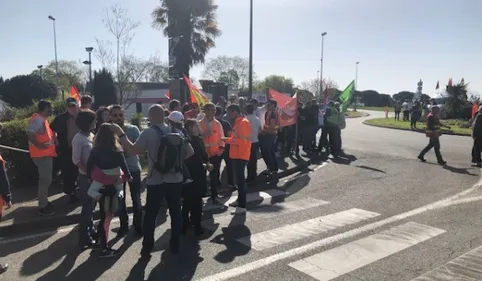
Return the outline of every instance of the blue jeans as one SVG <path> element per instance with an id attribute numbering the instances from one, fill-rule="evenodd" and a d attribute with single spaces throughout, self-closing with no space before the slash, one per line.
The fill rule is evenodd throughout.
<path id="1" fill-rule="evenodd" d="M 147 193 L 146 208 L 143 227 L 144 235 L 142 253 L 144 255 L 150 254 L 154 246 L 154 234 L 156 226 L 157 216 L 162 202 L 165 196 L 167 203 L 171 220 L 171 234 L 170 243 L 171 249 L 178 250 L 180 242 L 182 224 L 181 207 L 182 183 L 164 183 L 160 185 L 147 185 Z"/>
<path id="2" fill-rule="evenodd" d="M 245 178 L 245 172 L 247 161 L 238 159 L 232 159 L 234 171 L 236 182 L 238 189 L 238 199 L 237 197 L 238 206 L 242 208 L 246 208 L 246 190 L 245 185 L 246 187 Z"/>
<path id="3" fill-rule="evenodd" d="M 87 176 L 79 173 L 78 178 L 79 195 L 81 199 L 82 206 L 81 215 L 79 226 L 79 244 L 81 247 L 86 246 L 91 243 L 93 239 L 96 235 L 96 231 L 93 224 L 93 215 L 96 205 L 96 201 L 91 197 L 87 194 L 90 184 Z"/>
<path id="4" fill-rule="evenodd" d="M 134 228 L 137 233 L 142 233 L 142 214 L 141 191 L 141 171 L 131 173 L 133 180 L 129 184 L 130 192 L 133 205 L 133 224 Z M 126 202 L 126 183 L 124 183 L 124 197 L 120 200 L 119 209 L 119 215 L 121 227 L 122 231 L 127 231 L 129 223 Z"/>

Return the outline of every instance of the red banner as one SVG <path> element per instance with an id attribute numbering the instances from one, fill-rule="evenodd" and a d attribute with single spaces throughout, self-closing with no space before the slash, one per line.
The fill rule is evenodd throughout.
<path id="1" fill-rule="evenodd" d="M 283 127 L 293 125 L 297 123 L 297 115 L 298 105 L 297 98 L 293 98 L 278 92 L 272 89 L 268 89 L 268 99 L 276 101 L 278 105 L 278 109 L 280 117 L 280 126 Z"/>

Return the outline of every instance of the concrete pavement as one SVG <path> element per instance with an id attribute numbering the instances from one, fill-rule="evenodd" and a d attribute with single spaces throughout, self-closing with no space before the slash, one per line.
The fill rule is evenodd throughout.
<path id="1" fill-rule="evenodd" d="M 184 237 L 181 252 L 178 256 L 171 256 L 168 251 L 169 223 L 163 223 L 156 229 L 156 250 L 151 261 L 145 263 L 137 261 L 142 242 L 129 236 L 115 243 L 123 253 L 114 260 L 98 260 L 95 252 L 86 251 L 81 253 L 76 249 L 76 231 L 71 226 L 52 232 L 41 233 L 28 237 L 11 237 L 0 241 L 0 258 L 13 264 L 10 271 L 1 276 L 2 280 L 244 280 L 274 280 L 289 281 L 304 280 L 366 281 L 453 280 L 482 280 L 480 273 L 482 236 L 482 217 L 479 210 L 482 197 L 480 170 L 470 167 L 470 138 L 443 136 L 442 151 L 450 166 L 444 167 L 435 164 L 434 156 L 431 163 L 419 163 L 415 157 L 427 142 L 420 134 L 362 126 L 363 118 L 347 119 L 347 129 L 343 131 L 343 145 L 348 157 L 338 160 L 332 159 L 322 166 L 312 166 L 310 173 L 299 173 L 288 180 L 281 181 L 277 187 L 258 187 L 260 191 L 250 190 L 248 215 L 234 218 L 221 209 L 205 213 L 203 225 L 209 230 L 199 241 L 190 233 Z M 166 215 L 161 211 L 160 224 L 166 220 Z"/>

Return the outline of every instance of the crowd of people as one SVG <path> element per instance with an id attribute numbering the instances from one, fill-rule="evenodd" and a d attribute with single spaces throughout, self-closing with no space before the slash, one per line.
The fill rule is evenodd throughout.
<path id="1" fill-rule="evenodd" d="M 78 242 L 80 249 L 100 248 L 99 257 L 106 258 L 115 256 L 118 252 L 109 246 L 110 223 L 115 214 L 119 215 L 121 225 L 117 235 L 123 237 L 130 231 L 125 196 L 128 184 L 133 206 L 133 229 L 136 235 L 143 238 L 141 256 L 148 259 L 154 246 L 154 233 L 157 217 L 162 201 L 166 199 L 171 219 L 170 252 L 177 253 L 180 247 L 180 237 L 193 228 L 195 236 L 201 236 L 204 232 L 201 222 L 203 197 L 208 195 L 210 204 L 224 204 L 220 195 L 221 185 L 221 162 L 225 162 L 228 187 L 238 190 L 237 200 L 231 204 L 233 216 L 246 214 L 246 186 L 255 182 L 258 176 L 258 153 L 262 156 L 267 168 L 263 173 L 269 182 L 277 180 L 278 166 L 277 154 L 279 150 L 291 152 L 297 151 L 298 143 L 308 153 L 325 150 L 336 156 L 341 150 L 341 131 L 345 126 L 344 114 L 340 110 L 340 104 L 331 102 L 323 112 L 314 100 L 299 106 L 298 139 L 294 145 L 292 134 L 296 128 L 292 126 L 282 127 L 277 102 L 271 99 L 263 106 L 253 99 L 248 102 L 243 98 L 221 99 L 217 104 L 209 103 L 200 106 L 196 104 L 182 106 L 178 100 L 171 100 L 168 105 L 157 104 L 150 107 L 148 115 L 149 127 L 141 132 L 138 127 L 127 123 L 124 109 L 119 105 L 113 105 L 92 111 L 92 97 L 83 95 L 80 102 L 73 98 L 66 99 L 66 112 L 56 116 L 52 122 L 47 121 L 52 114 L 52 104 L 44 100 L 39 101 L 38 110 L 31 118 L 26 132 L 29 142 L 30 155 L 38 170 L 38 206 L 40 215 L 50 216 L 55 214 L 55 208 L 49 201 L 49 190 L 52 180 L 54 158 L 59 158 L 64 192 L 69 198 L 69 203 L 74 204 L 80 203 L 82 208 L 78 229 L 79 233 Z M 148 170 L 146 179 L 147 197 L 144 207 L 141 201 L 141 167 L 139 154 L 147 158 Z M 3 184 L 0 193 L 0 209 L 11 206 L 10 184 Z M 93 213 L 99 204 L 100 219 L 97 228 L 93 226 Z M 9 182 L 4 168 L 0 173 L 0 180 Z M 317 146 L 316 135 L 321 127 L 322 133 Z M 0 273 L 9 267 L 2 265 Z"/>

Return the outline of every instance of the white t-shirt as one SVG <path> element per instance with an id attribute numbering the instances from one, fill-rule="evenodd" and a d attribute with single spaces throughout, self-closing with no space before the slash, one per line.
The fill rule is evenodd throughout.
<path id="1" fill-rule="evenodd" d="M 258 117 L 252 114 L 249 114 L 245 117 L 249 120 L 251 127 L 251 141 L 252 143 L 256 143 L 259 141 L 258 138 L 259 132 L 261 128 L 261 126 L 260 121 Z"/>

